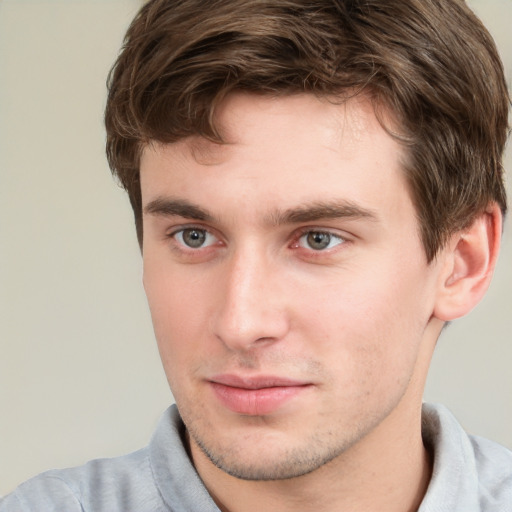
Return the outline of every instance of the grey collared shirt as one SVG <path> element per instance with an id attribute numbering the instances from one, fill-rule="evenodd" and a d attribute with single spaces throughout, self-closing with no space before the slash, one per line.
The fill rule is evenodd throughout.
<path id="1" fill-rule="evenodd" d="M 95 460 L 76 468 L 48 471 L 22 484 L 11 494 L 0 500 L 0 512 L 214 512 L 219 512 L 190 461 L 182 440 L 184 428 L 176 407 L 172 405 L 163 415 L 149 445 L 141 450 L 121 457 Z M 512 452 L 497 444 L 481 438 L 467 435 L 449 411 L 444 406 L 423 404 L 423 435 L 426 446 L 430 449 L 434 460 L 433 475 L 419 512 L 512 512 Z"/>

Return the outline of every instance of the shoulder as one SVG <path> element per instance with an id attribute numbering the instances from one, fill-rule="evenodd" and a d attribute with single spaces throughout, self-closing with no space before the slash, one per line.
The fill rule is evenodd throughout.
<path id="1" fill-rule="evenodd" d="M 23 483 L 9 495 L 0 501 L 0 512 L 24 512 L 28 511 L 47 512 L 61 512 L 107 511 L 111 512 L 123 510 L 133 511 L 145 501 L 151 501 L 151 495 L 159 494 L 151 491 L 152 476 L 146 448 L 128 455 L 114 458 L 93 460 L 82 466 L 73 468 L 47 471 Z M 124 503 L 125 508 L 120 508 L 120 503 Z"/>
<path id="2" fill-rule="evenodd" d="M 173 445 L 179 443 L 177 436 L 157 434 L 160 431 L 166 433 L 173 430 L 172 425 L 176 415 L 170 408 L 163 414 L 150 444 L 144 448 L 130 454 L 117 457 L 92 460 L 84 465 L 72 468 L 47 471 L 19 485 L 12 493 L 0 500 L 0 512 L 26 512 L 30 511 L 45 512 L 155 512 L 167 510 L 162 501 L 155 479 L 155 471 L 151 456 L 151 452 L 175 452 Z"/>
<path id="3" fill-rule="evenodd" d="M 444 407 L 439 405 L 423 404 L 423 436 L 425 446 L 430 450 L 433 461 L 433 472 L 430 484 L 420 511 L 427 512 L 438 510 L 464 510 L 468 512 L 512 512 L 512 452 L 499 444 L 483 438 L 467 434 L 452 414 Z"/>
<path id="4" fill-rule="evenodd" d="M 203 512 L 218 512 L 218 509 L 205 488 L 190 460 L 183 440 L 184 428 L 176 406 L 171 406 L 162 416 L 148 446 L 134 453 L 114 458 L 93 460 L 82 466 L 74 468 L 48 471 L 22 484 L 12 493 L 0 501 L 0 512 L 162 512 L 172 510 L 199 510 Z"/>
<path id="5" fill-rule="evenodd" d="M 512 511 L 512 451 L 492 441 L 476 436 L 468 436 L 471 444 L 474 457 L 476 471 L 479 485 L 481 502 L 487 505 L 487 508 L 483 507 L 483 510 L 494 510 L 493 506 L 501 504 L 508 504 L 509 510 Z M 501 508 L 498 510 L 505 510 Z"/>
<path id="6" fill-rule="evenodd" d="M 64 480 L 55 475 L 45 473 L 33 478 L 22 484 L 14 491 L 6 497 L 0 499 L 0 512 L 24 512 L 40 510 L 46 512 L 56 512 L 60 510 L 65 510 L 71 512 L 83 512 L 79 500 L 73 493 Z"/>

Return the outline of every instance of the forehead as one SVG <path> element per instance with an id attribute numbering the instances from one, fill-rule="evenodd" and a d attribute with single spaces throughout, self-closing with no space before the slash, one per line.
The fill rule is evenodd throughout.
<path id="1" fill-rule="evenodd" d="M 216 110 L 216 122 L 224 142 L 220 144 L 198 137 L 190 137 L 171 144 L 152 143 L 144 149 L 141 161 L 141 180 L 144 204 L 162 195 L 193 196 L 198 201 L 215 205 L 211 192 L 224 193 L 249 200 L 260 200 L 259 204 L 282 209 L 293 207 L 302 202 L 338 199 L 379 204 L 384 197 L 393 203 L 392 195 L 408 194 L 401 169 L 403 149 L 383 128 L 376 116 L 371 101 L 361 95 L 345 101 L 322 99 L 307 94 L 275 98 L 246 94 L 232 94 Z"/>
<path id="2" fill-rule="evenodd" d="M 215 124 L 221 135 L 224 143 L 217 143 L 200 136 L 186 138 L 176 143 L 175 147 L 191 153 L 199 163 L 206 165 L 219 163 L 228 156 L 233 146 L 251 144 L 255 146 L 268 147 L 271 138 L 274 145 L 282 144 L 291 136 L 298 144 L 317 145 L 318 150 L 322 148 L 337 151 L 343 146 L 343 155 L 350 157 L 352 151 L 357 151 L 358 147 L 383 134 L 383 128 L 375 113 L 375 103 L 366 96 L 359 95 L 349 99 L 338 97 L 319 98 L 310 94 L 300 94 L 276 97 L 242 93 L 232 93 L 215 109 Z M 391 126 L 397 125 L 388 110 L 379 107 L 379 113 L 386 125 Z M 282 137 L 277 139 L 273 138 L 276 131 L 280 132 Z M 397 145 L 395 150 L 402 151 Z"/>

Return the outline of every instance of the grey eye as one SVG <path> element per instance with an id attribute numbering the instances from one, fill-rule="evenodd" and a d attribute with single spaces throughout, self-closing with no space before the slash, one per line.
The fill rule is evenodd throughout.
<path id="1" fill-rule="evenodd" d="M 176 231 L 171 235 L 177 243 L 185 249 L 192 249 L 197 250 L 218 244 L 219 240 L 216 236 L 206 229 L 204 229 L 197 227 L 190 227 L 186 228 L 183 228 Z"/>
<path id="2" fill-rule="evenodd" d="M 315 232 L 313 231 L 306 234 L 306 240 L 309 247 L 315 250 L 322 250 L 326 248 L 330 245 L 331 240 L 331 236 L 329 233 L 321 232 Z"/>
<path id="3" fill-rule="evenodd" d="M 341 236 L 325 231 L 307 231 L 299 238 L 299 245 L 304 248 L 316 251 L 320 251 L 333 248 L 340 244 L 344 243 L 345 241 Z"/>
<path id="4" fill-rule="evenodd" d="M 205 230 L 192 228 L 188 229 L 185 229 L 178 233 L 177 232 L 177 237 L 187 246 L 191 248 L 199 248 L 203 246 L 207 238 L 207 234 Z"/>

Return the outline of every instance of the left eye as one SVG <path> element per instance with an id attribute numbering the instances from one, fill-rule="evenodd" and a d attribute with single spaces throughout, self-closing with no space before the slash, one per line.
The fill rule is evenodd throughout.
<path id="1" fill-rule="evenodd" d="M 196 249 L 209 246 L 213 244 L 217 241 L 216 237 L 210 233 L 206 230 L 197 228 L 187 228 L 181 230 L 174 233 L 173 236 L 179 243 L 189 248 Z"/>
<path id="2" fill-rule="evenodd" d="M 317 251 L 321 251 L 323 250 L 330 249 L 344 242 L 343 238 L 340 237 L 328 232 L 320 231 L 308 231 L 301 236 L 299 240 L 299 246 Z"/>

